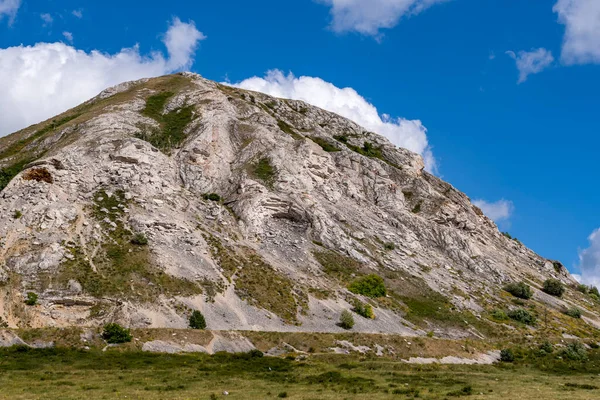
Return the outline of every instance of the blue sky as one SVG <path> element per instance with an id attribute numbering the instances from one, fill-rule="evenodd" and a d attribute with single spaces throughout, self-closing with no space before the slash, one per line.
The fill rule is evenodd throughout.
<path id="1" fill-rule="evenodd" d="M 600 235 L 591 235 L 600 225 L 597 153 L 600 147 L 600 2 L 595 0 L 387 0 L 201 1 L 63 1 L 0 0 L 0 76 L 1 87 L 16 95 L 11 104 L 0 102 L 0 113 L 12 107 L 30 108 L 46 98 L 57 107 L 80 103 L 80 98 L 122 77 L 152 75 L 186 68 L 213 80 L 252 84 L 248 78 L 276 93 L 297 93 L 319 105 L 331 84 L 338 88 L 352 88 L 383 115 L 421 121 L 424 127 L 394 125 L 397 135 L 414 134 L 420 141 L 416 151 L 431 151 L 437 165 L 437 174 L 474 199 L 490 203 L 484 208 L 500 225 L 544 257 L 560 260 L 577 273 L 581 254 L 585 279 L 591 283 L 600 277 Z M 29 62 L 50 63 L 42 77 L 64 76 L 58 86 L 38 88 L 41 84 L 14 86 L 23 80 L 21 62 L 26 56 Z M 80 60 L 67 68 L 48 60 L 40 47 L 24 48 L 42 42 L 63 44 L 56 52 L 81 51 Z M 96 67 L 104 62 L 88 57 L 96 49 L 110 59 L 137 44 L 140 48 L 114 68 Z M 165 32 L 174 32 L 169 38 L 184 43 L 169 55 L 165 46 Z M 299 80 L 286 75 L 320 78 L 301 90 Z M 90 71 L 90 76 L 67 79 L 77 66 Z M 263 78 L 273 68 L 284 72 L 279 82 Z M 175 16 L 181 20 L 180 30 L 172 30 Z M 39 120 L 54 110 L 41 108 Z M 11 129 L 25 123 L 16 119 Z M 162 52 L 162 61 L 152 52 Z M 354 99 L 354 94 L 336 93 Z"/>

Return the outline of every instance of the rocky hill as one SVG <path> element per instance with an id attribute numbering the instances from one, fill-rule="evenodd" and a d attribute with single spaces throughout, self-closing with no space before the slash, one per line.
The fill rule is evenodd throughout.
<path id="1" fill-rule="evenodd" d="M 0 324 L 11 327 L 96 326 L 112 320 L 137 328 L 154 327 L 186 328 L 191 310 L 202 310 L 211 330 L 341 332 L 338 320 L 342 310 L 372 306 L 375 318 L 356 315 L 353 331 L 482 338 L 520 330 L 532 332 L 537 329 L 504 318 L 498 313 L 525 308 L 558 334 L 592 335 L 599 323 L 597 297 L 576 290 L 576 283 L 559 262 L 547 260 L 505 235 L 460 191 L 425 171 L 422 158 L 339 116 L 299 101 L 279 99 L 218 84 L 189 73 L 124 83 L 55 118 L 0 139 Z M 502 289 L 508 283 L 522 281 L 534 287 L 533 300 L 516 299 Z M 561 299 L 540 291 L 547 278 L 558 278 L 568 289 Z M 568 318 L 564 311 L 575 306 L 583 311 L 583 319 Z"/>

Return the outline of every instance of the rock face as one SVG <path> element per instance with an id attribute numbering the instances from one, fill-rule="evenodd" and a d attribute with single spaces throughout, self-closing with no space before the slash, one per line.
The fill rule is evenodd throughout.
<path id="1" fill-rule="evenodd" d="M 221 85 L 191 74 L 181 74 L 119 85 L 59 117 L 0 139 L 0 165 L 6 186 L 0 193 L 0 317 L 11 327 L 98 325 L 112 319 L 134 327 L 187 327 L 190 311 L 199 308 L 212 329 L 336 332 L 339 314 L 357 300 L 373 304 L 376 319 L 355 316 L 354 331 L 411 334 L 481 335 L 472 326 L 435 323 L 443 313 L 480 318 L 486 311 L 507 301 L 499 294 L 505 282 L 525 280 L 538 289 L 549 276 L 574 284 L 567 271 L 507 237 L 464 194 L 424 170 L 422 157 L 392 145 L 388 140 L 341 117 L 299 101 L 284 100 Z M 373 300 L 346 289 L 353 281 L 370 274 L 382 276 L 388 296 Z M 27 292 L 38 293 L 38 304 L 29 306 L 22 304 Z M 565 301 L 552 298 L 552 307 L 559 309 Z M 543 303 L 547 296 L 536 290 L 536 299 Z M 423 305 L 435 309 L 419 313 Z"/>

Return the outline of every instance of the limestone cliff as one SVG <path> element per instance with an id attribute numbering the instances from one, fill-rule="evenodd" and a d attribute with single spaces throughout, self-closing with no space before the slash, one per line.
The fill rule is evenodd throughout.
<path id="1" fill-rule="evenodd" d="M 283 100 L 222 85 L 191 74 L 182 74 L 122 84 L 53 119 L 0 139 L 0 310 L 2 321 L 13 327 L 97 325 L 113 319 L 134 327 L 186 327 L 190 309 L 201 309 L 211 329 L 299 331 L 342 331 L 336 324 L 342 310 L 352 308 L 356 300 L 374 305 L 375 320 L 356 316 L 355 331 L 421 334 L 431 331 L 444 337 L 483 336 L 513 327 L 488 317 L 493 309 L 516 307 L 501 289 L 508 282 L 525 280 L 536 289 L 532 305 L 537 313 L 550 308 L 558 330 L 585 330 L 596 322 L 595 303 L 571 288 L 563 299 L 553 298 L 538 290 L 545 279 L 554 277 L 571 286 L 575 283 L 561 264 L 544 259 L 518 242 L 507 238 L 462 192 L 425 171 L 421 157 L 391 144 L 388 140 L 341 117 L 300 101 Z M 372 299 L 348 290 L 352 283 L 372 273 L 383 278 L 388 293 Z M 585 321 L 574 327 L 560 318 L 562 309 L 576 304 L 585 311 Z M 28 307 L 23 301 L 29 291 L 38 294 L 38 305 Z"/>

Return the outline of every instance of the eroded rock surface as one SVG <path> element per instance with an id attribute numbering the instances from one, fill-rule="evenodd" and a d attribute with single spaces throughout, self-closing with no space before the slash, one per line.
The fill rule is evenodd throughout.
<path id="1" fill-rule="evenodd" d="M 551 276 L 573 285 L 569 272 L 507 237 L 462 192 L 425 171 L 422 158 L 341 117 L 299 101 L 284 100 L 223 86 L 190 73 L 128 83 L 108 90 L 83 105 L 60 116 L 0 140 L 0 166 L 7 168 L 24 164 L 0 194 L 0 317 L 10 327 L 93 326 L 114 320 L 135 327 L 187 327 L 190 311 L 200 309 L 212 329 L 343 332 L 336 324 L 342 310 L 351 308 L 356 300 L 373 304 L 376 319 L 366 319 L 355 314 L 355 331 L 423 335 L 428 331 L 453 337 L 481 335 L 471 326 L 454 329 L 438 326 L 432 318 L 418 326 L 409 321 L 410 299 L 430 299 L 434 295 L 453 312 L 464 312 L 478 317 L 503 300 L 497 296 L 503 284 L 515 280 L 526 280 L 536 287 Z M 349 292 L 347 284 L 368 273 L 385 277 L 389 297 L 374 300 Z M 566 305 L 561 299 L 546 299 L 538 290 L 536 296 L 558 310 Z M 23 300 L 29 291 L 39 294 L 38 305 L 25 307 Z M 147 245 L 135 243 L 136 233 L 147 239 Z M 598 319 L 591 311 L 585 318 Z"/>

